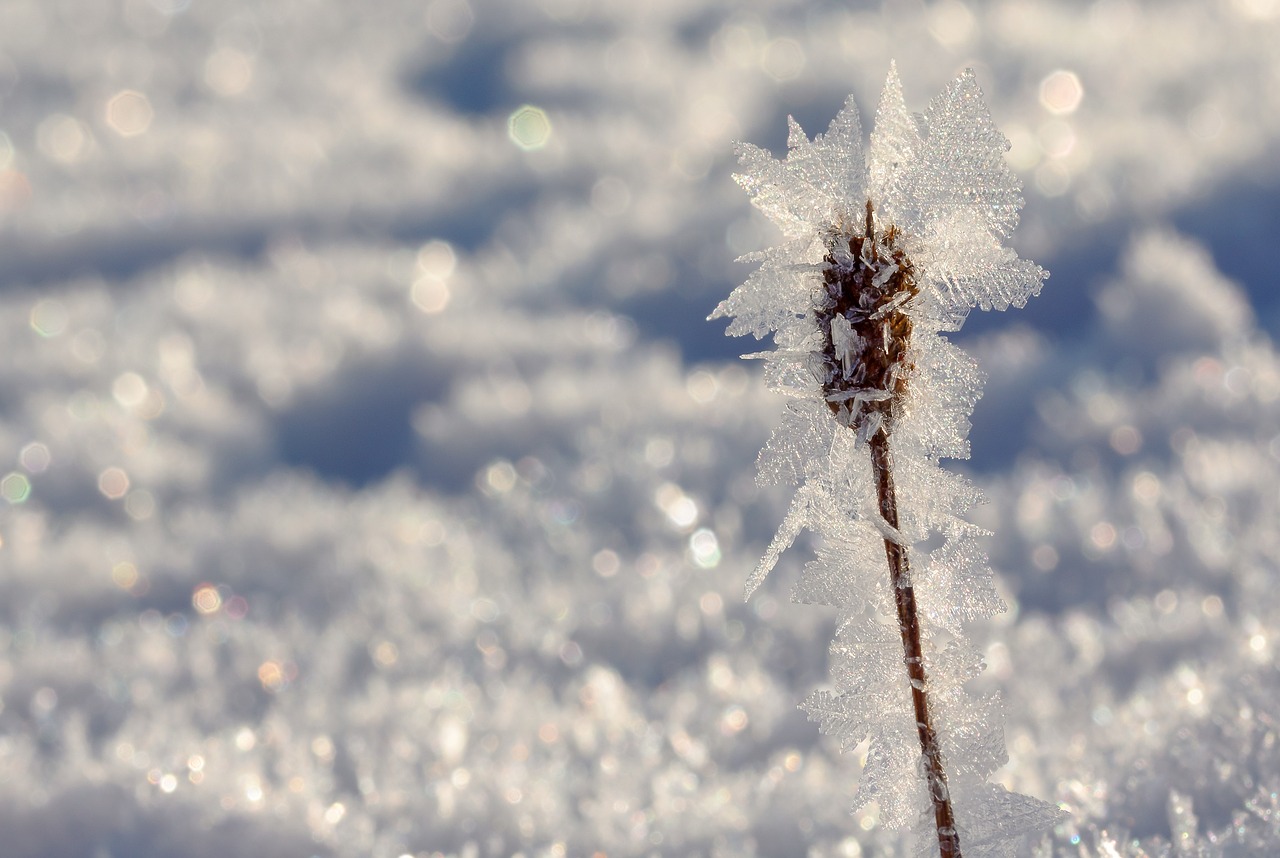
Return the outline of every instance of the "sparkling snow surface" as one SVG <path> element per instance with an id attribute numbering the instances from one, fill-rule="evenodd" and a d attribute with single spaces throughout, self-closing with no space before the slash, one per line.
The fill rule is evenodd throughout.
<path id="1" fill-rule="evenodd" d="M 783 152 L 789 115 L 819 132 L 853 92 L 868 121 L 891 57 L 916 111 L 964 66 L 974 68 L 1028 197 L 1014 245 L 1053 274 L 1024 311 L 976 315 L 956 337 L 990 377 L 974 416 L 968 473 L 991 501 L 974 512 L 1010 612 L 969 630 L 990 666 L 971 690 L 1003 697 L 1010 760 L 995 779 L 1073 814 L 1043 845 L 1043 855 L 1280 855 L 1280 388 L 1280 301 L 1273 259 L 1280 214 L 1280 1 L 1266 0 L 798 3 L 392 0 L 359 6 L 334 0 L 6 0 L 0 7 L 0 384 L 0 849 L 4 858 L 222 858 L 226 856 L 844 856 L 908 854 L 871 808 L 850 816 L 863 748 L 842 756 L 797 707 L 826 678 L 835 615 L 787 601 L 809 551 L 792 552 L 748 604 L 741 586 L 785 513 L 789 490 L 756 488 L 753 463 L 781 408 L 740 342 L 703 319 L 750 270 L 731 260 L 780 239 L 732 180 L 734 139 Z"/>

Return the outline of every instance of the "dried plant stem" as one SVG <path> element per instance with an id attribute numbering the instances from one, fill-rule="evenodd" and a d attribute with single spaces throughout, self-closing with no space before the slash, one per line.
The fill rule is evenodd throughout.
<path id="1" fill-rule="evenodd" d="M 896 533 L 900 527 L 889 444 L 892 431 L 906 396 L 910 367 L 908 354 L 913 322 L 907 307 L 919 291 L 914 278 L 914 266 L 898 243 L 898 231 L 891 225 L 877 235 L 874 205 L 867 199 L 861 234 L 843 233 L 833 237 L 816 306 L 815 321 L 824 337 L 820 368 L 824 397 L 836 421 L 868 439 L 881 516 Z M 962 858 L 938 739 L 931 720 L 918 614 L 906 546 L 886 537 L 885 546 L 929 792 L 934 811 L 941 858 Z"/>
<path id="2" fill-rule="evenodd" d="M 947 784 L 939 742 L 930 717 L 927 679 L 923 658 L 919 620 L 906 547 L 891 539 L 885 539 L 885 547 L 904 650 L 904 660 L 910 681 L 912 700 L 931 799 L 933 806 L 941 858 L 961 858 L 961 851 Z M 870 439 L 869 444 L 881 515 L 890 526 L 897 531 L 899 524 L 888 433 L 881 430 Z"/>

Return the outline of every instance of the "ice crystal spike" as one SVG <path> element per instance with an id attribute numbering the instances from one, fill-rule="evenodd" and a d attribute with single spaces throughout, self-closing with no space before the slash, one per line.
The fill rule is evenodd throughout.
<path id="1" fill-rule="evenodd" d="M 886 824 L 920 827 L 922 853 L 954 858 L 1012 854 L 1023 837 L 1040 832 L 1060 815 L 1052 805 L 987 784 L 984 779 L 1006 759 L 998 699 L 973 699 L 962 686 L 981 670 L 981 661 L 963 639 L 965 622 L 1003 610 L 977 539 L 983 533 L 963 518 L 980 497 L 973 485 L 940 467 L 941 458 L 967 457 L 968 418 L 983 381 L 974 362 L 941 335 L 960 327 L 969 310 L 1021 306 L 1040 289 L 1047 273 L 1002 244 L 1019 220 L 1020 187 L 1003 159 L 1008 143 L 992 122 L 972 72 L 961 73 L 919 116 L 908 113 L 895 67 L 890 66 L 865 159 L 857 107 L 848 100 L 826 133 L 812 140 L 790 119 L 788 154 L 781 162 L 754 146 L 741 145 L 739 182 L 786 236 L 786 243 L 748 258 L 761 266 L 711 314 L 731 319 L 728 334 L 774 335 L 777 350 L 761 353 L 769 386 L 793 399 L 759 461 L 760 481 L 798 484 L 790 510 L 746 586 L 749 597 L 805 528 L 824 537 L 817 561 L 808 564 L 792 596 L 798 601 L 834 605 L 845 617 L 831 651 L 832 691 L 815 691 L 802 708 L 845 748 L 871 739 L 858 804 L 876 799 Z"/>

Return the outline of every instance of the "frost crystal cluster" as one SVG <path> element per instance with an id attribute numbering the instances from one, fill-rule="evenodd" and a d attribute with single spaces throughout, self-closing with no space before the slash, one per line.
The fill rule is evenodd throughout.
<path id="1" fill-rule="evenodd" d="M 817 691 L 802 705 L 845 748 L 871 740 L 858 803 L 878 801 L 882 821 L 893 827 L 915 827 L 925 855 L 1014 855 L 1025 835 L 1041 832 L 1059 816 L 1055 807 L 986 782 L 989 775 L 1007 760 L 998 698 L 974 699 L 963 686 L 983 669 L 980 653 L 965 641 L 964 624 L 1003 610 L 978 539 L 984 532 L 963 518 L 980 493 L 964 479 L 939 467 L 941 458 L 967 458 L 969 418 L 983 379 L 973 360 L 940 334 L 959 329 L 971 307 L 1004 309 L 1037 294 L 1047 273 L 1002 244 L 1019 219 L 1020 187 L 1002 158 L 1009 145 L 992 122 L 971 71 L 963 72 L 919 116 L 907 112 L 895 68 L 890 67 L 866 158 L 856 105 L 850 98 L 827 131 L 812 141 L 791 119 L 788 156 L 781 162 L 754 146 L 742 145 L 740 182 L 785 235 L 784 244 L 746 258 L 762 264 L 711 316 L 732 318 L 728 334 L 774 335 L 777 349 L 762 353 L 770 386 L 792 398 L 782 421 L 760 456 L 760 482 L 800 485 L 783 524 L 747 585 L 750 596 L 803 528 L 822 535 L 817 559 L 806 565 L 793 598 L 839 608 L 842 621 L 831 651 L 833 691 Z"/>

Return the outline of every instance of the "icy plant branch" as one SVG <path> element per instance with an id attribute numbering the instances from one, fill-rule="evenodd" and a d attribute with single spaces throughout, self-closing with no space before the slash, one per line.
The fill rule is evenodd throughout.
<path id="1" fill-rule="evenodd" d="M 772 387 L 793 399 L 759 461 L 761 481 L 799 484 L 790 511 L 748 584 L 748 597 L 804 528 L 824 537 L 817 559 L 806 566 L 793 598 L 838 607 L 843 620 L 832 647 L 832 691 L 816 691 L 803 706 L 844 747 L 872 740 L 858 802 L 878 801 L 886 825 L 916 827 L 921 845 L 945 858 L 1014 855 L 1024 836 L 1042 832 L 1060 815 L 1053 806 L 985 782 L 1006 758 L 998 699 L 974 699 L 963 687 L 984 665 L 964 636 L 965 623 L 1003 610 L 977 539 L 983 534 L 963 517 L 980 496 L 973 485 L 940 467 L 940 459 L 968 457 L 968 418 L 983 380 L 973 361 L 941 335 L 959 329 L 970 309 L 1021 306 L 1040 289 L 1047 273 L 1004 246 L 1022 206 L 1018 183 L 1003 161 L 1008 142 L 993 125 L 971 71 L 961 74 L 918 116 L 907 112 L 895 68 L 890 67 L 866 158 L 858 113 L 850 99 L 825 134 L 811 141 L 792 119 L 785 160 L 743 144 L 739 181 L 786 235 L 786 243 L 747 258 L 762 264 L 711 316 L 732 318 L 729 335 L 773 333 L 777 349 L 761 354 Z"/>

